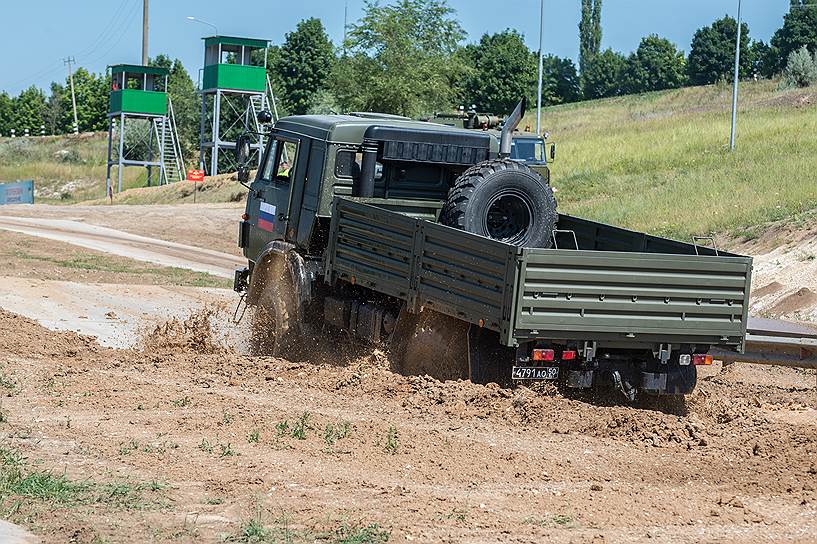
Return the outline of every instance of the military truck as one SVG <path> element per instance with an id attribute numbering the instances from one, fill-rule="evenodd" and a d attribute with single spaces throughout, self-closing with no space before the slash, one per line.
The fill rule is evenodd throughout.
<path id="1" fill-rule="evenodd" d="M 521 380 L 555 380 L 566 388 L 613 387 L 632 399 L 638 394 L 685 395 L 695 388 L 698 365 L 711 363 L 710 347 L 741 352 L 744 346 L 752 259 L 719 251 L 711 243 L 674 241 L 558 213 L 553 192 L 545 178 L 525 164 L 509 159 L 513 131 L 524 113 L 524 100 L 505 123 L 498 149 L 487 133 L 383 116 L 311 115 L 282 117 L 270 130 L 262 164 L 251 183 L 238 239 L 249 266 L 236 272 L 235 287 L 252 309 L 253 347 L 261 354 L 288 354 L 293 346 L 315 343 L 315 336 L 329 329 L 389 347 L 396 365 L 404 372 L 499 383 Z M 241 139 L 236 147 L 239 164 L 245 164 L 248 148 Z M 238 179 L 249 182 L 249 169 L 242 165 Z"/>
<path id="2" fill-rule="evenodd" d="M 555 159 L 555 143 L 547 141 L 547 133 L 540 135 L 532 133 L 528 127 L 525 131 L 514 130 L 511 141 L 510 159 L 523 162 L 539 173 L 547 180 L 549 175 L 547 164 Z M 437 124 L 472 130 L 482 130 L 493 136 L 498 147 L 501 136 L 501 128 L 504 120 L 494 114 L 477 113 L 474 106 L 472 109 L 466 112 L 463 107 L 460 111 L 453 113 L 438 113 L 422 120 Z"/>

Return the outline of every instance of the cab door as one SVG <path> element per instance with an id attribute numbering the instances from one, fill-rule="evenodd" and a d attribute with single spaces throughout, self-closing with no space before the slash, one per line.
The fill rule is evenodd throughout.
<path id="1" fill-rule="evenodd" d="M 296 181 L 300 151 L 300 139 L 279 134 L 275 134 L 267 147 L 267 151 L 253 187 L 258 193 L 257 203 L 250 211 L 255 226 L 267 240 L 282 240 L 287 239 L 291 196 L 293 188 L 297 185 Z"/>

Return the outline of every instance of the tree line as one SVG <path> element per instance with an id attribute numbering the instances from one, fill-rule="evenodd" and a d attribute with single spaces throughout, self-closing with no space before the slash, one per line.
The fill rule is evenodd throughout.
<path id="1" fill-rule="evenodd" d="M 521 34 L 511 29 L 484 35 L 476 42 L 465 44 L 466 34 L 447 0 L 397 0 L 387 6 L 368 0 L 360 20 L 349 26 L 345 42 L 337 46 L 331 42 L 320 19 L 304 19 L 287 35 L 281 45 L 268 48 L 267 69 L 282 112 L 292 114 L 378 111 L 415 117 L 464 106 L 504 116 L 522 95 L 535 102 L 537 90 L 538 52 L 528 49 Z M 578 68 L 572 60 L 546 54 L 544 59 L 542 102 L 549 105 L 732 80 L 737 21 L 728 15 L 694 32 L 688 56 L 668 39 L 656 35 L 644 36 L 636 50 L 628 55 L 609 49 L 602 50 L 602 0 L 581 0 L 582 13 L 579 28 L 580 55 Z M 791 0 L 790 10 L 768 44 L 751 38 L 749 26 L 742 22 L 740 78 L 787 76 L 794 84 L 807 85 L 817 79 L 817 0 Z M 48 134 L 70 133 L 73 121 L 69 83 L 52 83 L 49 94 L 33 86 L 14 97 L 0 92 L 0 135 L 7 136 L 12 129 L 37 133 L 43 124 Z M 193 154 L 198 146 L 198 100 L 195 85 L 180 61 L 161 54 L 150 63 L 170 69 L 169 88 L 185 153 Z M 74 74 L 79 131 L 105 131 L 110 77 L 78 68 Z"/>

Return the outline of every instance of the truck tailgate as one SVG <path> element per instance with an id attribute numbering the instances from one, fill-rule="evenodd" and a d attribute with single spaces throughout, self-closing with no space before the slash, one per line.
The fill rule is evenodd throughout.
<path id="1" fill-rule="evenodd" d="M 520 256 L 520 273 L 515 296 L 513 331 L 516 338 L 552 337 L 586 339 L 616 339 L 631 341 L 692 342 L 740 345 L 745 334 L 752 263 L 751 258 L 735 256 L 708 256 L 594 251 L 523 249 Z"/>

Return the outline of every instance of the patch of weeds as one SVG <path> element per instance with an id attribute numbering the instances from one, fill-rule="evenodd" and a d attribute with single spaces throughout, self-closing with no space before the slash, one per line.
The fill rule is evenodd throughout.
<path id="1" fill-rule="evenodd" d="M 384 446 L 384 450 L 388 453 L 393 455 L 396 454 L 399 448 L 399 438 L 397 430 L 394 426 L 390 426 L 389 428 Z"/>
<path id="2" fill-rule="evenodd" d="M 10 391 L 14 391 L 17 387 L 17 383 L 13 379 L 9 377 L 4 373 L 0 373 L 0 387 L 1 387 Z"/>
<path id="3" fill-rule="evenodd" d="M 203 438 L 202 440 L 197 447 L 202 451 L 206 452 L 207 453 L 212 453 L 213 451 L 213 447 L 210 443 L 206 438 Z"/>
<path id="4" fill-rule="evenodd" d="M 289 432 L 289 424 L 287 420 L 278 422 L 275 427 L 277 434 L 278 438 L 286 436 Z"/>
<path id="5" fill-rule="evenodd" d="M 291 436 L 299 440 L 305 440 L 307 431 L 312 428 L 309 422 L 311 415 L 308 411 L 304 411 L 295 423 L 292 428 L 291 432 Z"/>
<path id="6" fill-rule="evenodd" d="M 184 396 L 183 398 L 177 399 L 172 401 L 173 406 L 178 407 L 186 407 L 191 405 L 192 401 L 192 399 L 188 396 Z"/>
<path id="7" fill-rule="evenodd" d="M 206 504 L 211 505 L 220 505 L 224 503 L 225 502 L 223 498 L 217 497 L 213 497 L 215 498 L 209 498 L 206 500 Z"/>
<path id="8" fill-rule="evenodd" d="M 344 524 L 336 530 L 332 541 L 337 544 L 380 544 L 388 542 L 391 536 L 391 532 L 380 527 L 377 523 L 364 526 L 351 526 Z"/>
<path id="9" fill-rule="evenodd" d="M 449 512 L 447 514 L 441 515 L 439 519 L 443 519 L 452 520 L 463 523 L 466 519 L 466 512 L 463 510 L 455 507 Z"/>
<path id="10" fill-rule="evenodd" d="M 336 425 L 330 423 L 326 424 L 324 431 L 324 440 L 325 446 L 324 451 L 330 451 L 336 442 L 345 438 L 351 433 L 351 424 L 348 422 L 343 422 Z"/>
<path id="11" fill-rule="evenodd" d="M 139 444 L 135 439 L 131 439 L 128 443 L 120 445 L 119 452 L 120 455 L 129 455 L 133 451 L 139 450 Z"/>
<path id="12" fill-rule="evenodd" d="M 553 524 L 565 527 L 574 525 L 574 519 L 571 515 L 567 514 L 556 514 L 552 516 L 551 520 Z"/>
<path id="13" fill-rule="evenodd" d="M 144 408 L 142 404 L 138 404 L 136 408 L 137 411 L 143 411 L 144 409 Z"/>
<path id="14" fill-rule="evenodd" d="M 166 489 L 166 485 L 155 482 L 146 483 L 125 481 L 100 483 L 91 480 L 75 481 L 68 478 L 66 474 L 56 474 L 50 471 L 29 470 L 27 461 L 19 451 L 0 448 L 0 502 L 5 502 L 12 497 L 18 499 L 17 506 L 11 510 L 19 510 L 25 500 L 71 505 L 84 504 L 105 504 L 120 508 L 148 508 L 164 504 L 156 499 L 146 499 L 143 495 L 144 491 L 157 492 Z"/>
<path id="15" fill-rule="evenodd" d="M 228 425 L 232 423 L 235 417 L 235 416 L 231 414 L 228 411 L 224 410 L 222 420 L 225 425 Z"/>
<path id="16" fill-rule="evenodd" d="M 225 444 L 219 444 L 220 452 L 219 457 L 239 456 L 239 453 L 235 451 L 232 447 L 230 443 Z"/>
<path id="17" fill-rule="evenodd" d="M 258 443 L 260 439 L 260 431 L 257 429 L 253 429 L 249 434 L 247 439 L 248 443 Z"/>

